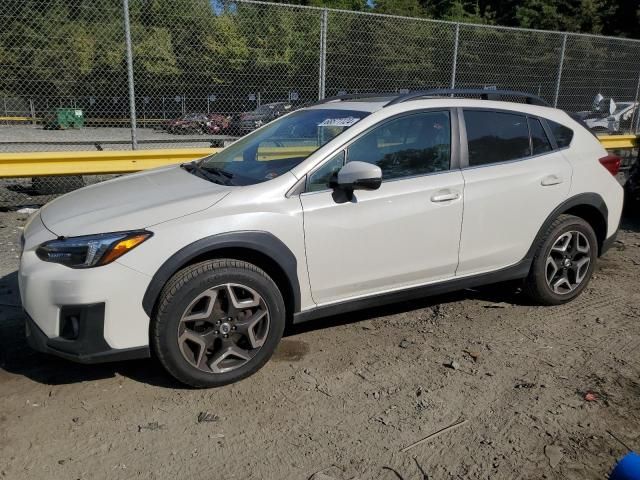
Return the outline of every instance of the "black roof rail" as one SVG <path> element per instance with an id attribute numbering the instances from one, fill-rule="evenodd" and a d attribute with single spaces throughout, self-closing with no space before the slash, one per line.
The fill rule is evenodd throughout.
<path id="1" fill-rule="evenodd" d="M 525 99 L 525 103 L 533 105 L 545 106 L 550 107 L 550 104 L 538 96 L 524 92 L 509 90 L 466 89 L 430 89 L 432 90 L 417 91 L 398 96 L 386 104 L 385 107 L 408 101 L 425 97 L 440 97 L 449 96 L 454 97 L 458 95 L 478 95 L 481 99 L 488 100 L 500 100 L 505 97 L 516 97 Z"/>
<path id="2" fill-rule="evenodd" d="M 316 105 L 334 102 L 342 101 L 355 100 L 369 98 L 384 98 L 397 97 L 398 95 L 397 93 L 387 92 L 381 92 L 379 93 L 370 93 L 348 94 L 329 97 L 317 101 L 310 104 L 311 105 Z"/>

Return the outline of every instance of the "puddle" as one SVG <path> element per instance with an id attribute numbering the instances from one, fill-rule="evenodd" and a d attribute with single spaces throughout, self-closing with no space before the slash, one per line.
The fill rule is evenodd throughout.
<path id="1" fill-rule="evenodd" d="M 292 362 L 299 361 L 308 353 L 310 349 L 308 344 L 301 341 L 289 339 L 282 339 L 273 356 L 271 361 L 287 361 Z"/>

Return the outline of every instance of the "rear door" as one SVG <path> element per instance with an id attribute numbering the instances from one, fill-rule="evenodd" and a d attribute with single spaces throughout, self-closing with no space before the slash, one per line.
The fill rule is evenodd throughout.
<path id="1" fill-rule="evenodd" d="M 458 276 L 487 272 L 512 265 L 523 259 L 545 219 L 569 194 L 572 170 L 559 149 L 554 149 L 541 119 L 512 111 L 463 109 L 461 127 L 466 133 L 467 156 L 462 155 L 464 165 L 462 171 L 465 183 L 464 216 L 461 238 Z"/>

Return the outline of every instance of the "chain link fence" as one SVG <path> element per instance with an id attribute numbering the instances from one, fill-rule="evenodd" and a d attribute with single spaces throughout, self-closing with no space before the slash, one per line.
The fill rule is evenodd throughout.
<path id="1" fill-rule="evenodd" d="M 0 22 L 0 153 L 17 152 L 218 146 L 285 112 L 326 96 L 367 92 L 398 92 L 441 87 L 514 89 L 536 94 L 560 108 L 580 113 L 595 131 L 612 134 L 638 132 L 640 119 L 637 106 L 640 83 L 640 40 L 479 25 L 244 0 L 102 0 L 4 0 Z M 72 179 L 0 180 L 0 205 L 44 202 L 51 195 L 97 179 L 76 177 Z M 593 99 L 599 93 L 605 98 L 603 112 L 592 111 Z M 609 111 L 609 98 L 616 102 L 613 116 Z"/>

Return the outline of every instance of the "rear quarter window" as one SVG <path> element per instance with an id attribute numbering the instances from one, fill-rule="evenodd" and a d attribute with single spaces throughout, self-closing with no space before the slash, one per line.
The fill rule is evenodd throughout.
<path id="1" fill-rule="evenodd" d="M 572 140 L 574 134 L 573 130 L 558 123 L 548 120 L 546 120 L 552 133 L 555 138 L 558 148 L 564 148 L 569 146 Z"/>

